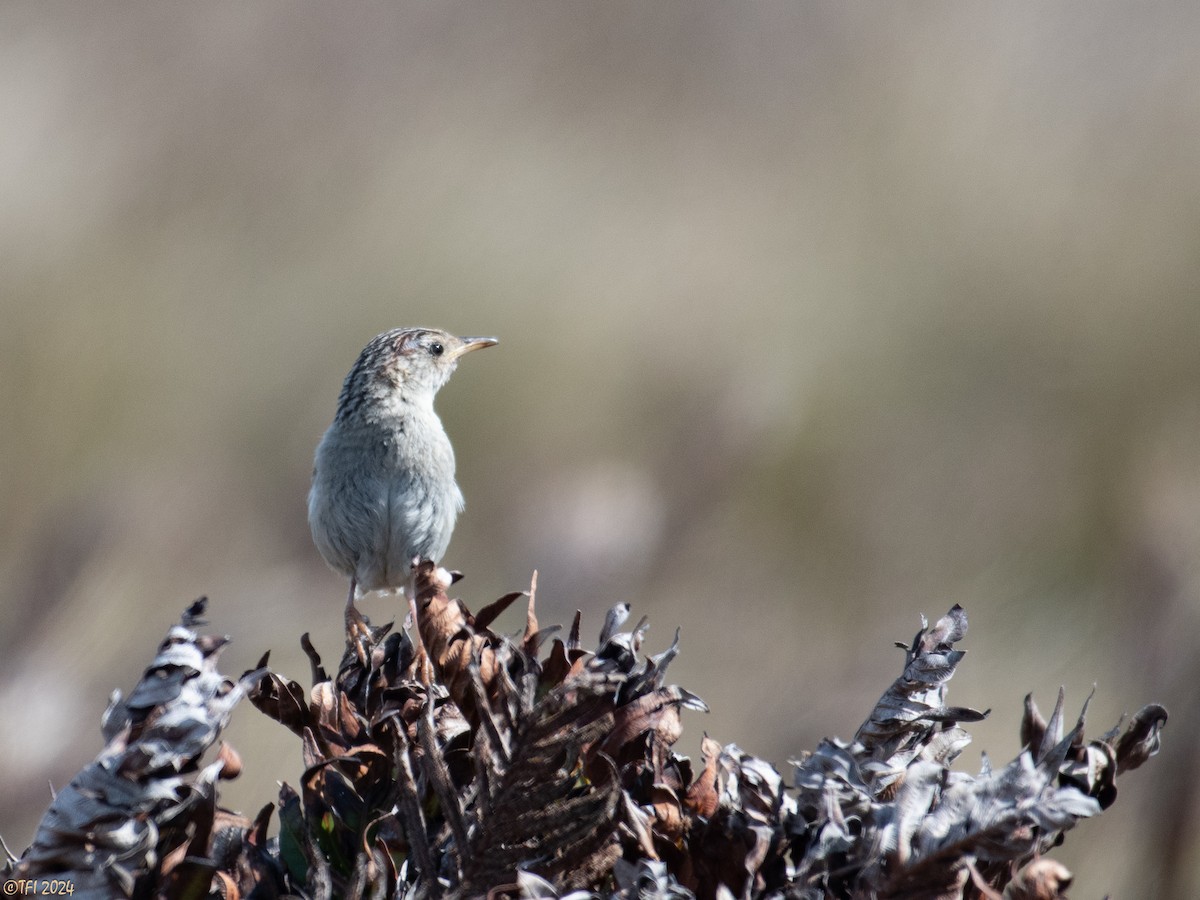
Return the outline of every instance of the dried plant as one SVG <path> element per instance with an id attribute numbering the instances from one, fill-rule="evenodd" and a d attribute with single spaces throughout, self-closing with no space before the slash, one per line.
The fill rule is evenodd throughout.
<path id="1" fill-rule="evenodd" d="M 1055 898 L 1070 885 L 1070 872 L 1044 855 L 1082 818 L 1093 816 L 1114 802 L 1116 777 L 1157 753 L 1166 710 L 1148 705 L 1122 729 L 1085 741 L 1085 706 L 1073 728 L 1065 732 L 1062 692 L 1048 721 L 1028 696 L 1021 725 L 1022 751 L 1004 767 L 971 775 L 950 768 L 970 738 L 962 727 L 989 714 L 945 704 L 948 683 L 962 659 L 967 615 L 957 606 L 906 646 L 903 672 L 881 697 L 850 742 L 829 740 L 794 761 L 790 786 L 771 764 L 705 736 L 699 766 L 674 752 L 683 708 L 706 709 L 700 698 L 664 680 L 679 639 L 655 657 L 641 655 L 646 622 L 621 632 L 629 606 L 610 609 L 594 650 L 583 650 L 578 612 L 565 640 L 538 626 L 534 592 L 507 595 L 475 615 L 447 593 L 432 564 L 422 563 L 415 575 L 420 638 L 360 619 L 348 623 L 346 649 L 333 676 L 304 636 L 312 671 L 311 689 L 260 666 L 235 683 L 218 675 L 215 664 L 223 640 L 195 634 L 202 605 L 189 610 L 128 700 L 116 701 L 105 716 L 106 750 L 55 799 L 29 851 L 7 867 L 8 878 L 56 874 L 84 896 L 386 898 L 463 897 L 766 898 Z M 303 772 L 278 795 L 278 836 L 269 838 L 272 804 L 249 822 L 216 805 L 216 778 L 236 775 L 236 755 L 224 747 L 212 764 L 200 767 L 243 691 L 256 707 L 299 737 Z M 496 616 L 521 596 L 527 596 L 527 625 L 518 640 L 490 630 Z"/>
<path id="2" fill-rule="evenodd" d="M 236 862 L 241 866 L 271 865 L 253 851 L 265 843 L 265 817 L 257 826 L 216 808 L 216 779 L 236 777 L 241 768 L 235 751 L 223 744 L 214 761 L 200 768 L 201 757 L 216 743 L 233 709 L 256 674 L 234 683 L 217 672 L 218 656 L 229 639 L 197 634 L 207 602 L 203 597 L 186 610 L 179 625 L 170 629 L 151 665 L 127 699 L 115 693 L 101 723 L 106 745 L 100 754 L 57 794 L 38 828 L 32 845 L 15 864 L 10 861 L 3 875 L 8 879 L 56 880 L 67 883 L 79 897 L 186 896 L 189 885 L 200 884 L 205 894 L 221 866 L 221 847 L 232 831 L 246 847 Z"/>

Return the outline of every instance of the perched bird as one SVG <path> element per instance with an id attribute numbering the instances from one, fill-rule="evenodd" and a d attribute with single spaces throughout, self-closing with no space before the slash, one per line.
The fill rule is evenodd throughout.
<path id="1" fill-rule="evenodd" d="M 400 328 L 381 333 L 367 344 L 344 380 L 333 421 L 316 449 L 313 479 L 308 501 L 308 516 L 314 542 L 327 564 L 351 579 L 347 610 L 351 609 L 357 592 L 406 587 L 414 558 L 440 560 L 447 548 L 464 498 L 455 480 L 455 459 L 452 447 L 433 405 L 436 392 L 447 382 L 464 353 L 498 344 L 493 337 L 458 337 L 438 329 Z"/>

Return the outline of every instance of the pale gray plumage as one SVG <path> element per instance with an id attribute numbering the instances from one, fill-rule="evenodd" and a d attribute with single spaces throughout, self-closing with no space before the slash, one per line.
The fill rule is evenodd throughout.
<path id="1" fill-rule="evenodd" d="M 308 516 L 314 542 L 329 566 L 348 576 L 361 592 L 405 586 L 414 557 L 439 561 L 446 550 L 464 498 L 455 481 L 455 453 L 432 404 L 437 391 L 446 383 L 464 353 L 498 343 L 494 338 L 461 338 L 436 329 L 400 328 L 378 335 L 364 348 L 344 381 L 334 420 L 316 449 L 313 480 L 308 502 Z"/>

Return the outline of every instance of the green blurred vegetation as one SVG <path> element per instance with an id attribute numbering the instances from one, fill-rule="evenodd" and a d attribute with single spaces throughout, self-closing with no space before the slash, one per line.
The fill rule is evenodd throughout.
<path id="1" fill-rule="evenodd" d="M 671 673 L 715 710 L 688 730 L 736 742 L 779 763 L 830 733 L 849 737 L 902 662 L 889 645 L 961 601 L 973 625 L 951 700 L 994 710 L 962 762 L 1012 758 L 1023 693 L 1049 707 L 1061 683 L 1074 710 L 1096 683 L 1089 733 L 1151 700 L 1171 708 L 1163 756 L 1129 779 L 1118 807 L 1070 837 L 1063 852 L 1081 896 L 1195 896 L 1200 887 L 1194 768 L 1200 526 L 1200 8 L 1186 4 L 966 5 L 628 3 L 353 6 L 283 3 L 49 5 L 14 1 L 0 12 L 0 634 L 0 833 L 15 851 L 26 845 L 49 794 L 99 748 L 98 717 L 111 688 L 132 686 L 164 630 L 195 595 L 211 595 L 213 628 L 233 635 L 224 668 L 237 674 L 270 648 L 275 668 L 306 680 L 300 631 L 329 654 L 339 647 L 343 586 L 312 549 L 303 513 L 313 446 L 330 418 L 340 379 L 367 338 L 398 323 L 500 335 L 499 350 L 467 361 L 439 399 L 469 501 L 447 563 L 468 573 L 461 595 L 473 607 L 526 584 L 537 567 L 542 621 L 567 621 L 577 607 L 596 631 L 609 604 L 627 599 L 652 619 L 652 651 L 683 625 L 683 651 Z M 251 812 L 301 771 L 284 734 L 246 707 L 232 730 L 248 772 L 225 796 Z M 779 681 L 773 709 L 746 708 L 736 674 Z M 401 611 L 383 597 L 366 606 L 379 619 Z"/>

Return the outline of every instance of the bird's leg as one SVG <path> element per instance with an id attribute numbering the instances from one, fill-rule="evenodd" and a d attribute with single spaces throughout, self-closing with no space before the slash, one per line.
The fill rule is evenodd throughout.
<path id="1" fill-rule="evenodd" d="M 416 637 L 416 641 L 420 642 L 420 634 L 418 624 L 418 612 L 416 598 L 416 571 L 415 565 L 410 567 L 407 583 L 403 590 L 409 601 L 409 610 L 413 629 Z"/>
<path id="2" fill-rule="evenodd" d="M 345 620 L 347 636 L 349 640 L 353 645 L 360 662 L 366 667 L 368 662 L 368 651 L 371 635 L 369 627 L 355 605 L 357 581 L 352 575 L 345 610 Z"/>

